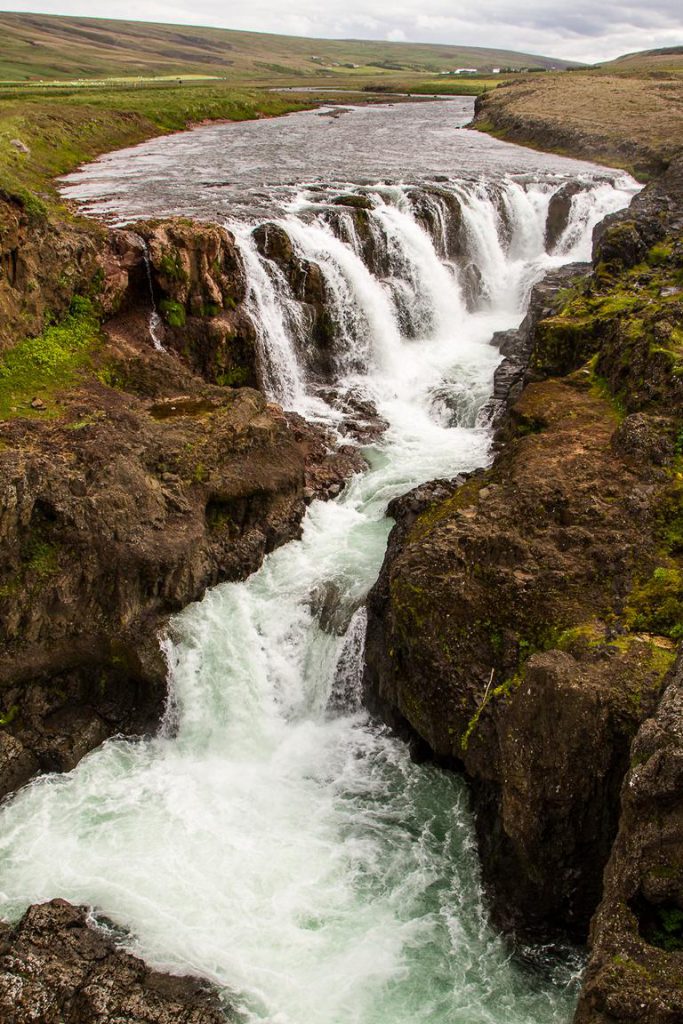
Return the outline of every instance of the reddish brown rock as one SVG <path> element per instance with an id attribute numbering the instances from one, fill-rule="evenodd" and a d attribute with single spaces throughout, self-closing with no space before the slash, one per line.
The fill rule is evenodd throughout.
<path id="1" fill-rule="evenodd" d="M 116 949 L 110 939 L 87 923 L 86 909 L 74 907 L 60 899 L 31 907 L 16 927 L 0 934 L 0 1019 L 6 1024 L 141 1024 L 225 1024 L 225 1010 L 216 991 L 194 977 L 165 975 L 151 970 L 139 959 Z"/>
<path id="2" fill-rule="evenodd" d="M 674 678 L 667 689 L 654 717 L 642 724 L 631 750 L 631 768 L 623 784 L 619 832 L 604 877 L 604 895 L 591 927 L 591 958 L 574 1024 L 678 1024 L 683 1018 L 683 665 L 679 662 Z"/>
<path id="3" fill-rule="evenodd" d="M 461 767 L 472 781 L 484 875 L 498 922 L 521 933 L 536 934 L 564 928 L 580 939 L 599 900 L 602 871 L 617 828 L 619 788 L 628 763 L 630 741 L 641 721 L 654 709 L 672 653 L 671 641 L 629 632 L 625 624 L 632 580 L 649 575 L 658 555 L 654 527 L 658 487 L 648 465 L 627 463 L 615 454 L 612 440 L 619 422 L 609 404 L 579 377 L 529 386 L 514 411 L 517 432 L 489 472 L 473 476 L 449 497 L 401 520 L 401 504 L 382 575 L 370 599 L 366 686 L 369 700 L 394 722 L 405 722 L 433 757 Z"/>

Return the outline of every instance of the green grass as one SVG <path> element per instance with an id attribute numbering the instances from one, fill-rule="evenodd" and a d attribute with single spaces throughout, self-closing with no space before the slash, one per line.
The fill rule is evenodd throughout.
<path id="1" fill-rule="evenodd" d="M 99 322 L 89 300 L 78 298 L 73 301 L 71 313 L 58 324 L 49 326 L 37 337 L 23 340 L 3 354 L 0 364 L 0 419 L 6 420 L 18 415 L 53 416 L 58 409 L 56 402 L 59 391 L 73 384 L 79 372 L 90 364 L 92 354 L 99 342 Z M 38 398 L 45 403 L 45 410 L 31 410 L 31 400 Z"/>
<path id="2" fill-rule="evenodd" d="M 626 612 L 627 623 L 632 630 L 658 634 L 678 641 L 683 639 L 683 579 L 680 569 L 662 566 L 655 569 L 650 579 L 640 586 L 635 588 L 630 596 Z"/>
<path id="3" fill-rule="evenodd" d="M 453 78 L 445 77 L 435 80 L 405 83 L 405 90 L 417 95 L 477 96 L 496 87 L 504 80 L 498 77 L 492 78 Z M 397 91 L 401 88 L 396 86 Z"/>

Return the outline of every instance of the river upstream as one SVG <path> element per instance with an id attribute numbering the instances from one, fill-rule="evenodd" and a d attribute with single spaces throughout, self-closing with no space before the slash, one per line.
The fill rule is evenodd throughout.
<path id="1" fill-rule="evenodd" d="M 278 120 L 209 126 L 107 156 L 70 177 L 64 189 L 90 212 L 122 224 L 143 217 L 179 214 L 225 223 L 235 232 L 248 270 L 251 310 L 259 332 L 263 380 L 275 400 L 336 427 L 341 419 L 339 395 L 373 403 L 389 428 L 366 453 L 369 466 L 335 501 L 310 505 L 302 539 L 276 551 L 246 583 L 219 586 L 175 618 L 165 642 L 172 698 L 163 728 L 153 740 L 110 740 L 68 775 L 42 777 L 3 808 L 0 824 L 0 914 L 15 920 L 30 903 L 61 896 L 126 930 L 125 946 L 163 970 L 198 973 L 221 986 L 241 1021 L 266 1024 L 566 1024 L 571 1019 L 581 961 L 573 952 L 530 949 L 515 957 L 487 922 L 465 785 L 456 775 L 410 761 L 406 745 L 370 719 L 360 704 L 366 594 L 378 576 L 391 523 L 384 515 L 388 501 L 422 482 L 487 465 L 491 443 L 485 410 L 500 354 L 490 343 L 493 333 L 519 324 L 532 286 L 548 268 L 590 257 L 592 229 L 604 216 L 627 205 L 637 189 L 633 180 L 604 168 L 521 149 L 460 128 L 471 117 L 471 100 L 294 114 Z M 264 220 L 277 221 L 299 255 L 321 267 L 334 326 L 331 362 L 322 383 L 302 308 L 277 265 L 258 249 L 251 229 Z M 580 183 L 559 236 L 546 252 L 546 223 L 551 196 L 569 182 Z M 341 195 L 358 197 L 364 212 L 334 202 Z"/>

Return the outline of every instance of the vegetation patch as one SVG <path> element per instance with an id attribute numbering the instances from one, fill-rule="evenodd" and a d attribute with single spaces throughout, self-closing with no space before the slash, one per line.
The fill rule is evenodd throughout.
<path id="1" fill-rule="evenodd" d="M 177 301 L 170 299 L 163 299 L 159 304 L 160 311 L 169 326 L 175 328 L 182 328 L 186 322 L 186 314 L 184 306 Z"/>
<path id="2" fill-rule="evenodd" d="M 235 366 L 224 370 L 216 374 L 216 383 L 221 386 L 230 387 L 238 387 L 245 386 L 248 382 L 251 376 L 251 372 L 249 368 L 244 366 Z"/>
<path id="3" fill-rule="evenodd" d="M 625 612 L 626 623 L 632 630 L 657 634 L 677 641 L 683 639 L 683 576 L 679 568 L 661 566 L 655 569 L 651 577 L 643 584 L 634 588 L 630 595 Z"/>
<path id="4" fill-rule="evenodd" d="M 2 355 L 0 363 L 0 418 L 7 419 L 18 416 L 55 414 L 55 394 L 72 384 L 80 371 L 90 363 L 91 356 L 99 341 L 99 320 L 89 299 L 75 296 L 70 312 L 60 323 L 49 326 L 40 335 L 20 342 Z"/>

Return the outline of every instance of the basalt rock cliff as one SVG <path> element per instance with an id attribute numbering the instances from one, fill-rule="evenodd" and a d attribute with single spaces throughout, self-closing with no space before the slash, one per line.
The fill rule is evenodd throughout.
<path id="1" fill-rule="evenodd" d="M 683 325 L 682 173 L 678 164 L 596 233 L 594 270 L 564 281 L 559 291 L 540 286 L 521 330 L 498 339 L 508 356 L 499 370 L 490 414 L 497 424 L 498 453 L 490 470 L 420 488 L 389 508 L 396 521 L 380 578 L 370 597 L 365 680 L 366 703 L 410 738 L 416 753 L 464 773 L 471 784 L 484 881 L 494 921 L 523 940 L 565 936 L 584 941 L 592 918 L 593 955 L 578 1018 L 581 1024 L 679 1020 L 683 982 L 683 906 L 679 878 L 683 855 L 683 790 L 677 785 L 675 708 L 680 687 L 672 671 L 683 630 L 680 452 L 683 403 L 680 339 Z"/>

